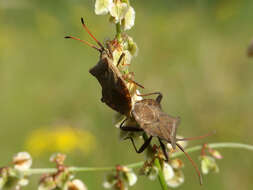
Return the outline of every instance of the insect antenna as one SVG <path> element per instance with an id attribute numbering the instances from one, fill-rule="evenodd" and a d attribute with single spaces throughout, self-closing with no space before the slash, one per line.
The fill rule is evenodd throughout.
<path id="1" fill-rule="evenodd" d="M 216 133 L 216 131 L 214 131 L 209 133 L 208 133 L 204 135 L 195 137 L 183 138 L 176 138 L 176 141 L 183 141 L 196 140 L 205 138 L 212 135 Z"/>
<path id="2" fill-rule="evenodd" d="M 195 169 L 196 172 L 199 178 L 200 184 L 201 186 L 203 183 L 203 179 L 201 174 L 196 164 L 191 158 L 188 153 L 184 151 L 184 149 L 180 144 L 176 143 L 176 144 L 181 151 L 184 152 L 184 153 L 188 159 L 192 164 Z"/>
<path id="3" fill-rule="evenodd" d="M 96 49 L 97 51 L 102 52 L 102 49 L 99 48 L 92 44 L 88 42 L 72 36 L 66 36 L 63 38 L 69 39 L 73 39 L 81 42 L 84 43 L 92 48 Z"/>
<path id="4" fill-rule="evenodd" d="M 88 28 L 84 22 L 84 20 L 85 19 L 81 18 L 81 22 L 83 27 L 87 32 L 95 41 L 101 48 L 103 51 L 105 49 L 103 45 L 95 38 Z"/>

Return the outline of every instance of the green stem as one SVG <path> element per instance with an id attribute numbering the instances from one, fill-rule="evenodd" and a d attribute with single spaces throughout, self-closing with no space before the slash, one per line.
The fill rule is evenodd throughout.
<path id="1" fill-rule="evenodd" d="M 158 168 L 158 176 L 160 184 L 162 188 L 162 190 L 167 190 L 168 189 L 167 186 L 164 176 L 163 171 L 161 167 L 160 162 L 158 158 L 156 158 L 154 162 L 156 167 Z"/>
<path id="2" fill-rule="evenodd" d="M 225 142 L 223 143 L 212 143 L 207 145 L 211 148 L 218 148 L 216 149 L 223 148 L 236 148 L 248 150 L 253 151 L 253 145 L 244 144 L 240 143 Z M 102 167 L 98 168 L 92 167 L 70 167 L 69 170 L 73 172 L 84 172 L 103 171 L 111 171 L 115 170 L 115 169 L 114 165 L 113 167 Z M 25 170 L 24 173 L 28 175 L 39 174 L 49 173 L 53 173 L 57 171 L 55 168 L 33 168 L 31 169 Z M 131 163 L 133 164 L 123 165 L 125 166 L 133 169 L 141 167 L 144 163 L 142 160 L 141 162 Z M 202 146 L 200 145 L 198 145 L 184 150 L 189 153 L 195 152 L 199 150 L 201 150 Z M 179 157 L 185 154 L 182 152 L 177 152 L 173 154 L 172 153 L 171 158 Z"/>
<path id="3" fill-rule="evenodd" d="M 120 23 L 117 23 L 116 26 L 116 37 L 119 43 L 122 41 L 121 34 L 121 27 Z"/>
<path id="4" fill-rule="evenodd" d="M 159 158 L 155 158 L 154 162 L 158 170 L 158 177 L 162 190 L 167 190 L 167 185 L 164 177 L 162 168 L 160 163 Z M 148 139 L 148 137 L 146 133 L 143 134 L 143 138 L 146 142 Z M 150 143 L 148 148 L 151 148 L 152 150 L 152 147 Z M 140 164 L 143 165 L 143 164 L 144 163 Z"/>

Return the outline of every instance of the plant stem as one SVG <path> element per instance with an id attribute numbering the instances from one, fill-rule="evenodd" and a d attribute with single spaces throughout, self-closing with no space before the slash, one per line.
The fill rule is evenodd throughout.
<path id="1" fill-rule="evenodd" d="M 120 23 L 117 23 L 116 26 L 116 37 L 119 43 L 122 41 L 121 34 L 121 27 Z"/>
<path id="2" fill-rule="evenodd" d="M 212 143 L 207 145 L 211 148 L 218 148 L 216 149 L 223 148 L 236 148 L 248 150 L 253 151 L 253 145 L 244 144 L 240 143 L 226 142 L 222 143 Z M 115 170 L 115 167 L 113 166 L 111 167 L 69 167 L 69 170 L 73 172 L 84 172 L 103 171 L 111 171 Z M 49 173 L 53 173 L 57 171 L 55 168 L 33 168 L 24 171 L 24 174 L 31 175 Z M 133 169 L 141 167 L 144 163 L 142 160 L 141 162 L 131 163 L 133 164 L 123 165 L 125 166 Z M 195 152 L 199 150 L 201 150 L 202 146 L 200 145 L 198 145 L 184 150 L 189 153 Z M 176 152 L 171 155 L 171 159 L 172 158 L 178 157 L 184 155 L 184 153 L 182 152 Z"/>
<path id="3" fill-rule="evenodd" d="M 160 163 L 159 158 L 155 158 L 154 162 L 156 167 L 157 167 L 158 171 L 158 177 L 162 190 L 167 190 L 167 185 L 164 177 L 162 168 Z M 146 133 L 143 134 L 143 138 L 146 142 L 148 139 L 148 137 Z M 150 143 L 148 148 L 151 148 L 152 150 L 152 147 Z M 143 164 L 144 163 L 140 164 L 143 165 Z"/>
<path id="4" fill-rule="evenodd" d="M 160 162 L 158 158 L 156 158 L 154 162 L 156 167 L 158 168 L 158 176 L 160 184 L 162 188 L 162 190 L 167 190 L 168 189 L 164 176 L 163 171 L 161 167 Z"/>

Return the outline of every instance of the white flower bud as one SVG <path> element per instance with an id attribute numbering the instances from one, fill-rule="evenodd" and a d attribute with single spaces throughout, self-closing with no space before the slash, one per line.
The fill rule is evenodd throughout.
<path id="1" fill-rule="evenodd" d="M 219 172 L 219 170 L 218 166 L 215 161 L 215 159 L 209 156 L 203 156 L 199 159 L 201 159 L 201 169 L 203 174 L 208 174 L 210 172 L 217 172 L 215 173 Z"/>
<path id="2" fill-rule="evenodd" d="M 109 12 L 109 8 L 112 6 L 113 2 L 113 0 L 96 0 L 95 5 L 95 14 L 100 15 L 104 15 L 108 13 Z"/>
<path id="3" fill-rule="evenodd" d="M 132 38 L 128 36 L 128 38 L 127 43 L 128 41 L 127 45 L 128 43 L 128 48 L 127 48 L 129 52 L 130 52 L 132 56 L 137 56 L 139 50 L 137 45 L 133 40 Z"/>
<path id="4" fill-rule="evenodd" d="M 26 170 L 30 168 L 32 164 L 32 159 L 29 153 L 25 152 L 20 152 L 13 157 L 14 168 L 18 170 Z"/>

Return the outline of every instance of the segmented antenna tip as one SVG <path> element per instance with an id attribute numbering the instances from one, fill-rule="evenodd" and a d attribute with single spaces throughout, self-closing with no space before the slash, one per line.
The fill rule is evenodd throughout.
<path id="1" fill-rule="evenodd" d="M 83 17 L 81 17 L 81 21 L 83 25 L 85 25 Z"/>

